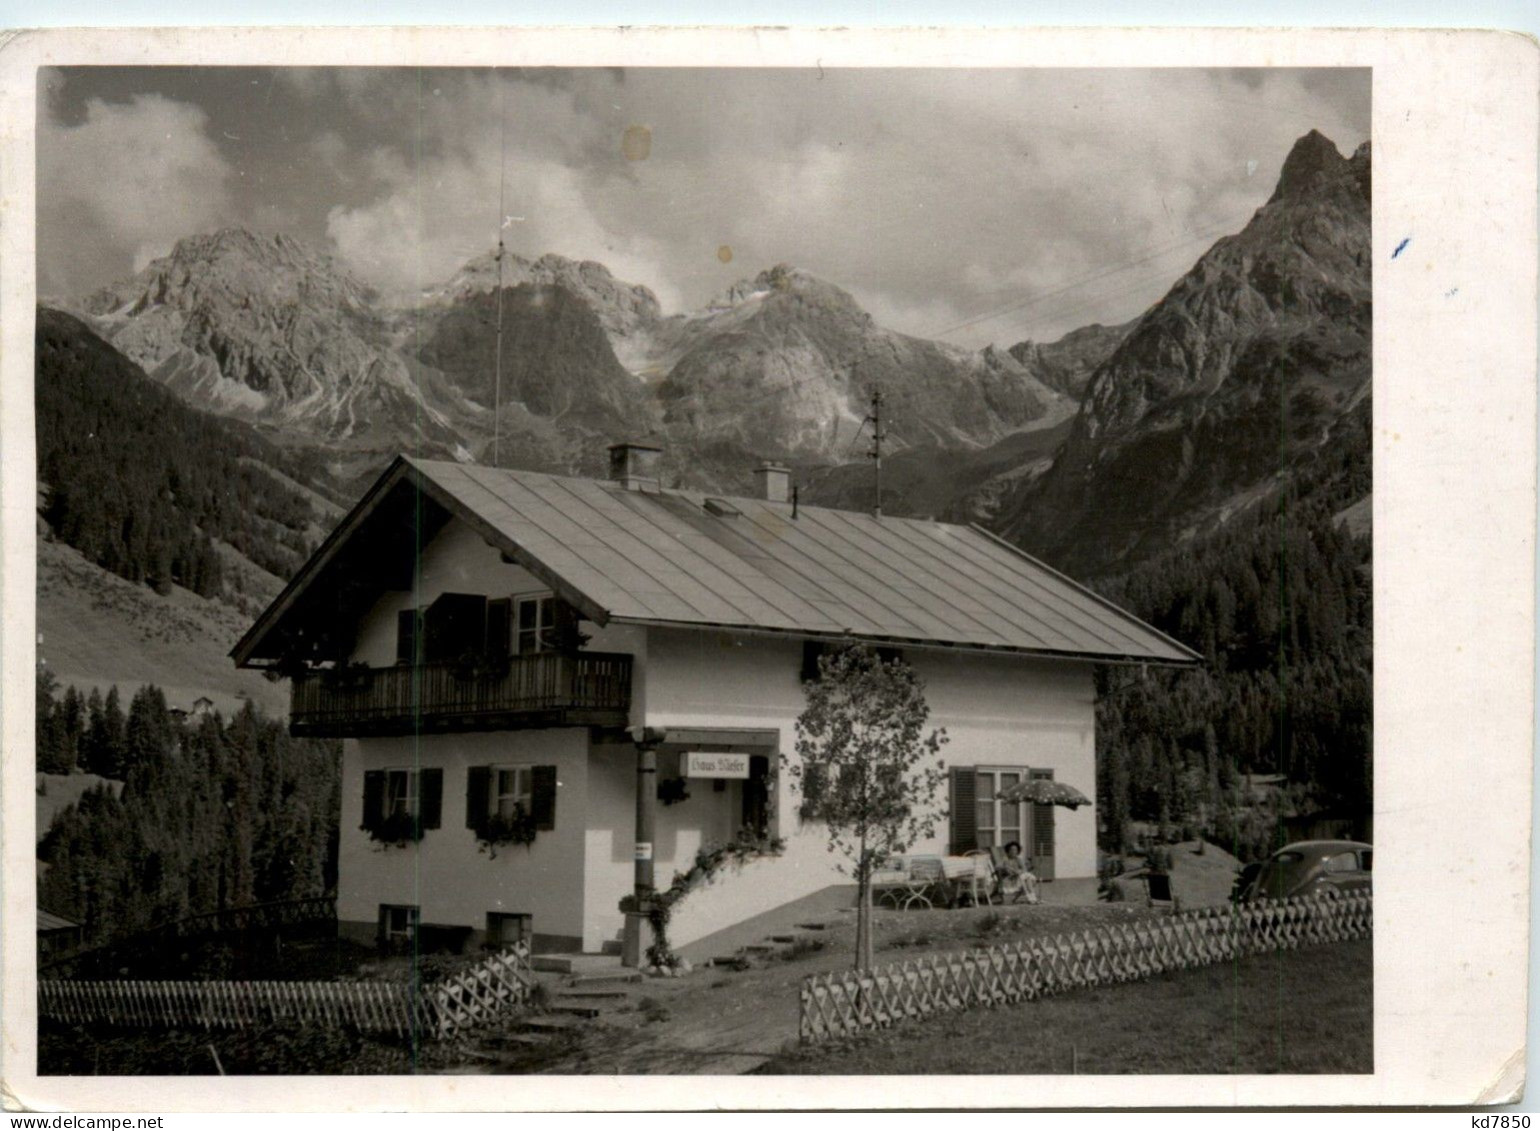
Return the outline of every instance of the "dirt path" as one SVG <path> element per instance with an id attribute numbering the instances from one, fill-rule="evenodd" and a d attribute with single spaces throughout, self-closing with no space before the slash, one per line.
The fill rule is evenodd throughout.
<path id="1" fill-rule="evenodd" d="M 631 1001 L 620 1011 L 606 1013 L 586 1026 L 570 1053 L 542 1067 L 542 1071 L 558 1073 L 736 1074 L 750 1071 L 797 1045 L 801 984 L 809 973 L 850 968 L 854 943 L 854 914 L 842 914 L 832 919 L 824 932 L 807 932 L 783 954 L 761 957 L 747 970 L 705 966 L 680 979 L 650 979 L 632 988 Z M 1151 915 L 1147 908 L 1128 904 L 1048 905 L 900 911 L 879 909 L 874 920 L 878 964 L 939 952 L 964 950 Z"/>

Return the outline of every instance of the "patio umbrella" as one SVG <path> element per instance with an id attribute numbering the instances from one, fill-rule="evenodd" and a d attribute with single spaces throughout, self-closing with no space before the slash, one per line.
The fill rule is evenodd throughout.
<path id="1" fill-rule="evenodd" d="M 996 799 L 1013 802 L 1024 802 L 1065 806 L 1073 810 L 1079 806 L 1092 804 L 1091 800 L 1081 791 L 1070 785 L 1049 779 L 1030 779 L 1005 788 L 997 793 Z"/>

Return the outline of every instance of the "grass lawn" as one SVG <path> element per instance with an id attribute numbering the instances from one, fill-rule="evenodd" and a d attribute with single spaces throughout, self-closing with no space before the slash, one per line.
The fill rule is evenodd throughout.
<path id="1" fill-rule="evenodd" d="M 1365 940 L 1276 953 L 1098 990 L 1080 991 L 1018 1005 L 946 1015 L 843 1041 L 803 1048 L 777 1056 L 756 1071 L 760 1074 L 1067 1074 L 1074 1070 L 1082 1074 L 1172 1074 L 1369 1073 L 1373 1072 L 1372 942 Z"/>

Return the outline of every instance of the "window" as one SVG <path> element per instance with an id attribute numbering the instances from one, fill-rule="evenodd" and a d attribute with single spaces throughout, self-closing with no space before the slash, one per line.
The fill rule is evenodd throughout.
<path id="1" fill-rule="evenodd" d="M 404 769 L 385 770 L 385 792 L 382 817 L 414 817 L 418 816 L 419 800 L 419 777 L 416 771 Z"/>
<path id="2" fill-rule="evenodd" d="M 467 772 L 466 825 L 480 835 L 486 833 L 494 817 L 505 821 L 512 817 L 516 806 L 521 806 L 532 822 L 535 830 L 554 830 L 558 779 L 555 765 L 484 765 L 470 767 Z"/>
<path id="3" fill-rule="evenodd" d="M 441 768 L 418 768 L 401 767 L 365 771 L 364 777 L 362 828 L 377 839 L 392 842 L 408 839 L 417 840 L 422 830 L 440 828 L 443 772 Z"/>
<path id="4" fill-rule="evenodd" d="M 516 654 L 524 655 L 553 650 L 555 646 L 556 599 L 551 595 L 517 598 L 517 645 Z"/>
<path id="5" fill-rule="evenodd" d="M 404 609 L 397 613 L 396 663 L 402 665 L 449 662 L 479 656 L 500 660 L 510 655 L 512 602 L 509 598 L 490 599 L 477 595 L 445 593 L 428 608 Z"/>
<path id="6" fill-rule="evenodd" d="M 1359 871 L 1359 864 L 1357 852 L 1348 851 L 1336 854 L 1325 860 L 1324 871 L 1329 874 L 1349 873 Z"/>
<path id="7" fill-rule="evenodd" d="M 975 832 L 977 848 L 1002 847 L 1014 841 L 1022 845 L 1025 854 L 1031 855 L 1025 834 L 1028 826 L 1028 804 L 997 800 L 998 792 L 1020 783 L 1028 775 L 1025 769 L 988 769 L 980 768 L 975 771 L 976 823 Z"/>
<path id="8" fill-rule="evenodd" d="M 379 939 L 382 944 L 389 947 L 405 946 L 410 944 L 419 924 L 419 908 L 414 905 L 396 905 L 382 904 L 379 908 Z"/>
<path id="9" fill-rule="evenodd" d="M 489 815 L 507 819 L 512 818 L 516 808 L 521 808 L 526 815 L 533 812 L 533 766 L 492 767 Z"/>
<path id="10" fill-rule="evenodd" d="M 800 679 L 803 683 L 818 680 L 821 676 L 819 661 L 823 655 L 837 652 L 841 646 L 813 640 L 804 640 L 803 645 Z M 873 649 L 878 660 L 886 664 L 903 660 L 903 653 L 898 648 L 878 646 Z"/>
<path id="11" fill-rule="evenodd" d="M 487 912 L 486 945 L 494 949 L 507 947 L 532 939 L 531 915 L 524 913 Z"/>
<path id="12" fill-rule="evenodd" d="M 1019 842 L 1037 877 L 1046 881 L 1054 879 L 1056 847 L 1056 811 L 1053 805 L 1003 801 L 997 797 L 1001 791 L 1027 780 L 1054 778 L 1054 770 L 1022 767 L 960 766 L 950 766 L 950 840 L 952 853 L 959 855 L 977 849 L 1002 848 L 1013 841 Z"/>

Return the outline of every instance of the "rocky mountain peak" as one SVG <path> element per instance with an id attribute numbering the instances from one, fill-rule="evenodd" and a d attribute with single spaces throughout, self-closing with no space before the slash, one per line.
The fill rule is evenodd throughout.
<path id="1" fill-rule="evenodd" d="M 1220 240 L 1114 345 L 1089 378 L 1080 412 L 1051 469 L 1004 504 L 1005 528 L 1037 551 L 1074 569 L 1100 569 L 1165 544 L 1224 511 L 1238 498 L 1256 499 L 1292 463 L 1306 460 L 1368 402 L 1372 324 L 1369 194 L 1370 150 L 1361 146 L 1350 160 L 1316 130 L 1296 141 L 1283 165 L 1275 193 L 1239 233 Z M 1041 368 L 1046 346 L 1019 351 L 1023 363 Z"/>
<path id="2" fill-rule="evenodd" d="M 614 347 L 621 350 L 627 340 L 646 330 L 661 317 L 661 307 L 654 293 L 646 286 L 618 281 L 606 266 L 596 261 L 578 261 L 551 252 L 532 260 L 505 250 L 501 270 L 502 285 L 507 289 L 523 285 L 560 286 L 582 298 L 594 311 Z M 500 278 L 496 250 L 478 256 L 465 263 L 447 282 L 423 293 L 422 304 L 431 307 L 447 306 L 496 289 Z"/>
<path id="3" fill-rule="evenodd" d="M 1341 155 L 1335 143 L 1313 128 L 1296 142 L 1284 162 L 1275 191 L 1269 203 L 1287 199 L 1297 199 L 1319 193 L 1326 186 L 1354 175 L 1355 169 L 1348 159 Z M 1355 161 L 1362 155 L 1367 167 L 1367 148 L 1362 147 L 1354 156 Z"/>
<path id="4" fill-rule="evenodd" d="M 262 235 L 243 228 L 233 227 L 180 239 L 167 256 L 154 260 L 135 276 L 94 293 L 84 305 L 91 314 L 139 314 L 154 306 L 171 306 L 187 309 L 200 306 L 231 304 L 244 307 L 305 303 L 361 314 L 369 309 L 375 292 L 341 268 L 329 257 L 286 234 Z"/>
<path id="5" fill-rule="evenodd" d="M 803 269 L 782 263 L 761 271 L 751 279 L 744 279 L 734 284 L 707 308 L 718 310 L 765 300 L 790 300 L 801 306 L 813 307 L 825 313 L 848 316 L 866 326 L 872 319 L 849 292 Z"/>

